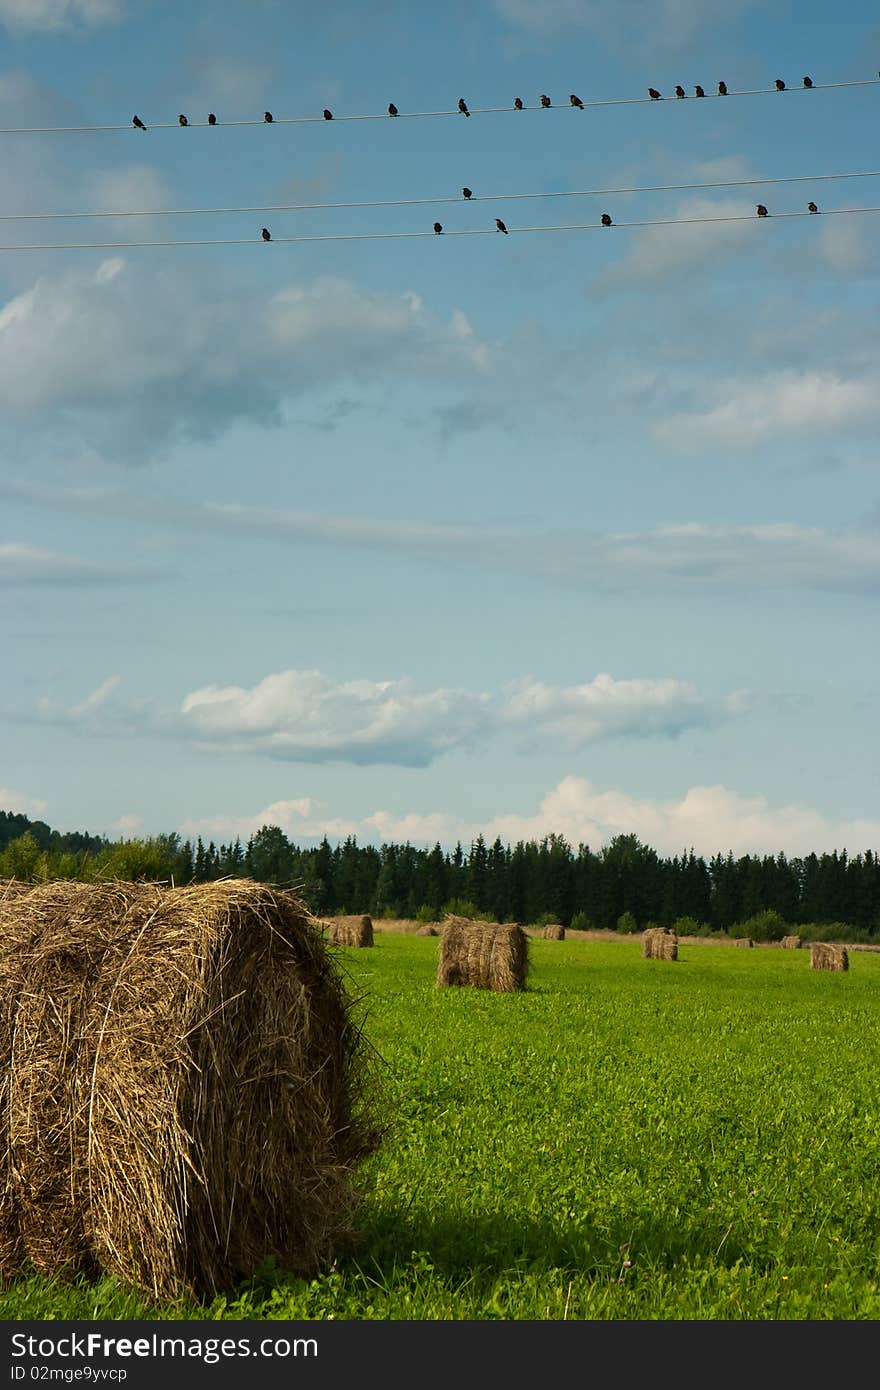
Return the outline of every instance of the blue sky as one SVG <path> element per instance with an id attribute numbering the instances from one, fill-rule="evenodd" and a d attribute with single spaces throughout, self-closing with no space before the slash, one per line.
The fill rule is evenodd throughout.
<path id="1" fill-rule="evenodd" d="M 556 831 L 596 847 L 629 830 L 666 852 L 880 849 L 877 602 L 880 580 L 878 217 L 864 216 L 498 236 L 151 249 L 121 248 L 0 253 L 0 806 L 112 835 L 175 829 L 224 840 L 274 822 L 300 843 L 319 836 L 466 843 L 479 831 L 511 841 Z M 727 82 L 730 90 L 876 78 L 880 23 L 867 0 L 834 9 L 805 0 L 481 0 L 466 4 L 178 4 L 124 0 L 0 0 L 0 126 L 156 124 L 217 112 L 219 128 L 1 136 L 0 213 L 111 212 L 292 203 L 498 195 L 487 202 L 186 217 L 0 223 L 0 243 L 188 239 L 420 231 L 517 226 L 751 214 L 759 198 L 774 212 L 880 205 L 875 180 L 512 201 L 502 195 L 872 170 L 880 86 L 571 110 L 568 93 L 595 100 Z M 552 110 L 416 120 L 224 127 L 224 120 L 380 112 L 393 100 L 402 112 L 534 103 L 547 91 Z"/>

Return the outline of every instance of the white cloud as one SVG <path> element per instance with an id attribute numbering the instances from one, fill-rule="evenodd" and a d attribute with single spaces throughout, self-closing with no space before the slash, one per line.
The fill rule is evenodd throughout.
<path id="1" fill-rule="evenodd" d="M 639 49 L 676 48 L 686 45 L 706 28 L 717 29 L 737 19 L 739 15 L 756 4 L 758 0 L 616 0 L 612 5 L 606 0 L 494 0 L 495 10 L 512 26 L 534 36 L 572 35 L 579 30 L 585 30 L 601 41 L 615 48 Z"/>
<path id="2" fill-rule="evenodd" d="M 0 585 L 117 584 L 127 577 L 120 571 L 77 557 L 68 556 L 16 542 L 0 542 Z"/>
<path id="3" fill-rule="evenodd" d="M 732 254 L 745 249 L 758 252 L 761 244 L 756 240 L 760 230 L 751 224 L 755 206 L 747 194 L 734 197 L 693 196 L 683 200 L 671 211 L 649 215 L 652 219 L 664 217 L 684 223 L 680 226 L 658 226 L 632 230 L 626 233 L 631 240 L 626 254 L 606 270 L 600 278 L 600 287 L 622 287 L 634 283 L 664 283 L 675 277 L 691 275 L 697 267 L 730 261 Z M 685 223 L 683 219 L 718 218 L 743 217 L 751 220 L 730 222 L 697 222 Z"/>
<path id="4" fill-rule="evenodd" d="M 47 802 L 31 796 L 16 789 L 0 786 L 0 810 L 16 814 L 24 814 L 33 819 L 42 817 L 47 807 Z"/>
<path id="5" fill-rule="evenodd" d="M 880 418 L 880 382 L 876 379 L 845 379 L 832 372 L 792 371 L 773 372 L 754 380 L 735 379 L 701 387 L 701 394 L 713 397 L 716 402 L 710 409 L 677 412 L 654 425 L 654 436 L 667 446 L 697 450 L 715 445 L 734 448 L 749 447 L 780 434 L 827 434 L 862 427 Z"/>
<path id="6" fill-rule="evenodd" d="M 142 822 L 140 817 L 132 813 L 127 813 L 119 816 L 116 820 L 111 823 L 110 829 L 115 831 L 119 834 L 125 836 L 133 836 L 142 826 Z"/>
<path id="7" fill-rule="evenodd" d="M 43 31 L 65 29 L 80 23 L 91 28 L 118 20 L 122 13 L 122 0 L 0 0 L 0 22 L 12 29 Z"/>

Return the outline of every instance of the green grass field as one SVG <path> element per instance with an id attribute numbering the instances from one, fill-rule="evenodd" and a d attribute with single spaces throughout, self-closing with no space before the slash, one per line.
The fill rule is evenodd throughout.
<path id="1" fill-rule="evenodd" d="M 363 1171 L 366 1187 L 354 1245 L 325 1276 L 311 1281 L 277 1276 L 272 1270 L 209 1306 L 154 1309 L 112 1281 L 63 1287 L 40 1280 L 19 1283 L 0 1297 L 0 1318 L 121 1318 L 144 1317 L 400 1319 L 870 1319 L 880 1317 L 880 1080 L 876 1051 L 880 1021 L 880 955 L 853 952 L 848 975 L 810 971 L 808 952 L 680 944 L 677 964 L 642 960 L 639 941 L 532 941 L 529 989 L 519 996 L 434 988 L 437 940 L 378 934 L 375 949 L 341 951 L 355 991 L 365 995 L 366 1033 L 378 1053 L 389 1128 L 383 1147 Z"/>

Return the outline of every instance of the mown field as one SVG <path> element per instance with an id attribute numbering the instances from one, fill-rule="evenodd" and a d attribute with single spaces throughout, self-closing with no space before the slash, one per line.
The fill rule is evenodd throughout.
<path id="1" fill-rule="evenodd" d="M 807 951 L 753 950 L 680 943 L 678 963 L 644 961 L 637 941 L 532 941 L 529 989 L 519 996 L 433 988 L 438 941 L 385 933 L 371 950 L 342 950 L 354 991 L 365 994 L 366 1033 L 376 1051 L 389 1127 L 383 1147 L 367 1167 L 356 1242 L 324 1277 L 310 1281 L 277 1276 L 272 1270 L 209 1306 L 152 1307 L 111 1281 L 63 1287 L 36 1280 L 20 1283 L 0 1296 L 2 1318 L 135 1317 L 405 1319 L 871 1319 L 880 1317 L 880 1069 L 876 1063 L 880 1012 L 880 955 L 853 953 L 848 975 L 812 972 Z"/>

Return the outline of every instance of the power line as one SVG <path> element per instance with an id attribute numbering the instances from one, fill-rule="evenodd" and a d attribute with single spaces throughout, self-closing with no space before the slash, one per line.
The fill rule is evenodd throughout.
<path id="1" fill-rule="evenodd" d="M 363 201 L 302 203 L 298 204 L 111 211 L 0 214 L 0 222 L 35 220 L 59 220 L 245 214 L 292 211 L 383 208 L 388 207 L 422 206 L 522 200 L 624 195 L 654 192 L 696 191 L 855 179 L 880 178 L 880 171 L 861 171 L 798 176 L 758 177 L 749 179 L 625 187 L 612 187 L 552 192 L 535 192 L 471 195 L 466 201 L 461 195 L 432 198 L 392 199 Z"/>
<path id="2" fill-rule="evenodd" d="M 271 123 L 261 119 L 216 120 L 212 122 L 188 120 L 186 127 L 181 127 L 178 121 L 169 122 L 145 123 L 147 130 L 169 130 L 232 127 L 251 127 L 267 125 L 336 124 L 346 122 L 379 121 L 459 117 L 462 113 L 456 108 L 430 111 L 401 112 L 393 118 L 387 112 L 335 115 L 330 122 L 322 115 L 311 116 L 273 117 Z M 723 96 L 716 92 L 706 92 L 704 99 L 728 100 L 735 97 L 766 95 L 785 96 L 801 92 L 831 90 L 880 85 L 879 78 L 843 82 L 815 83 L 810 87 L 788 87 L 781 93 L 774 87 L 735 91 L 729 89 Z M 135 132 L 133 123 L 39 127 L 0 127 L 0 135 Z M 587 100 L 581 104 L 585 109 L 638 104 L 659 104 L 648 96 Z M 469 107 L 469 115 L 512 114 L 516 109 L 512 106 Z M 550 108 L 555 111 L 573 111 L 577 108 L 566 102 Z M 542 111 L 542 105 L 524 104 L 518 111 Z M 678 97 L 664 98 L 671 104 L 680 104 Z"/>
<path id="3" fill-rule="evenodd" d="M 0 252 L 96 249 L 100 250 L 194 246 L 222 246 L 267 244 L 260 236 L 252 238 L 236 238 L 89 243 L 0 244 Z M 433 231 L 383 232 L 271 237 L 271 244 L 297 244 L 317 242 L 368 241 L 396 239 L 441 238 Z M 760 221 L 754 213 L 706 217 L 642 220 L 612 223 L 608 225 L 619 229 L 651 227 L 662 227 Z M 568 224 L 507 227 L 508 234 L 577 231 L 607 230 L 600 221 L 584 224 Z M 495 236 L 499 232 L 492 228 L 444 230 L 441 237 Z M 822 217 L 880 212 L 880 207 L 854 207 L 822 210 Z M 812 212 L 784 212 L 767 217 L 767 221 L 815 217 Z"/>

